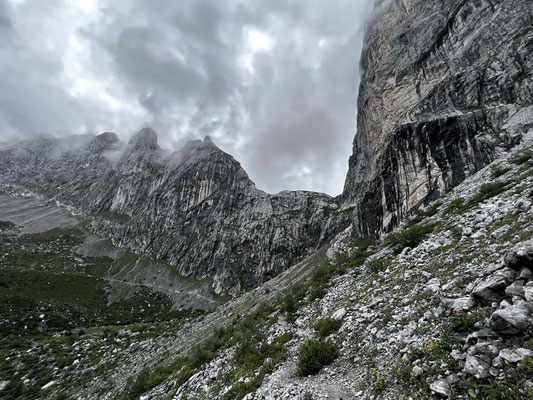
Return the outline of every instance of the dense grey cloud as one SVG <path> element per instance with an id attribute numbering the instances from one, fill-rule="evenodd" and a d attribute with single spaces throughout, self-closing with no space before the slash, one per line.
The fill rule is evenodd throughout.
<path id="1" fill-rule="evenodd" d="M 273 192 L 285 189 L 306 189 L 338 194 L 342 188 L 354 134 L 359 58 L 364 27 L 372 8 L 372 0 L 271 0 L 267 1 L 167 0 L 6 0 L 0 3 L 0 108 L 0 139 L 24 138 L 43 133 L 61 135 L 114 131 L 125 140 L 143 126 L 151 126 L 159 133 L 161 144 L 166 147 L 180 146 L 184 141 L 210 135 L 219 146 L 237 158 L 260 188 Z"/>

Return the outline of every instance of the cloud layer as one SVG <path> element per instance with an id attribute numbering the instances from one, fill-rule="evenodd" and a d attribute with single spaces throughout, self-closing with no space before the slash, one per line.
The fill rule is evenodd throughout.
<path id="1" fill-rule="evenodd" d="M 286 189 L 306 189 L 338 194 L 342 189 L 354 133 L 359 60 L 365 23 L 372 9 L 372 0 L 271 0 L 267 2 L 236 0 L 181 0 L 175 3 L 164 0 L 46 0 L 9 0 L 0 3 L 0 110 L 0 141 L 40 134 L 62 135 L 114 131 L 125 140 L 145 125 L 159 132 L 161 144 L 166 147 L 180 146 L 184 141 L 210 135 L 219 146 L 237 158 L 260 188 L 273 192 Z"/>

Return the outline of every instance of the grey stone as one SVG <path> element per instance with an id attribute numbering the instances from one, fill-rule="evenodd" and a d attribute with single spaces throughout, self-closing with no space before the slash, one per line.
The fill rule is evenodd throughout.
<path id="1" fill-rule="evenodd" d="M 507 307 L 513 304 L 506 299 L 504 299 L 504 301 L 503 299 L 499 305 L 499 309 L 500 308 L 502 308 L 502 309 Z M 492 307 L 494 308 L 498 308 L 498 307 Z"/>
<path id="2" fill-rule="evenodd" d="M 340 308 L 342 309 L 337 310 L 332 316 L 333 319 L 342 320 L 346 314 L 346 312 L 347 312 L 345 308 Z"/>
<path id="3" fill-rule="evenodd" d="M 510 363 L 517 363 L 521 361 L 526 357 L 533 357 L 533 351 L 526 349 L 522 348 L 518 348 L 516 349 L 504 349 L 500 351 L 499 356 L 500 357 L 504 360 L 508 361 Z"/>
<path id="4" fill-rule="evenodd" d="M 471 296 L 466 296 L 461 298 L 453 299 L 442 299 L 442 303 L 447 307 L 458 313 L 461 312 L 468 311 L 475 306 L 475 299 Z"/>
<path id="5" fill-rule="evenodd" d="M 533 275 L 530 269 L 526 267 L 523 267 L 518 273 L 517 278 L 520 279 L 528 280 L 532 278 L 533 276 Z"/>
<path id="6" fill-rule="evenodd" d="M 46 390 L 48 389 L 57 383 L 55 380 L 51 380 L 53 381 L 50 381 L 41 387 L 41 390 Z"/>
<path id="7" fill-rule="evenodd" d="M 457 361 L 461 360 L 465 360 L 466 358 L 466 354 L 459 351 L 460 350 L 454 349 L 450 354 L 453 359 Z"/>
<path id="8" fill-rule="evenodd" d="M 9 385 L 10 381 L 8 380 L 0 380 L 0 392 L 2 391 Z"/>
<path id="9" fill-rule="evenodd" d="M 531 208 L 532 202 L 525 199 L 519 199 L 515 204 L 515 213 L 523 213 L 528 212 Z"/>
<path id="10" fill-rule="evenodd" d="M 419 366 L 414 366 L 412 370 L 411 375 L 416 378 L 417 377 L 422 376 L 423 372 L 424 373 L 423 369 Z"/>
<path id="11" fill-rule="evenodd" d="M 503 268 L 482 279 L 474 288 L 471 294 L 487 303 L 498 302 L 505 296 L 505 288 L 514 281 L 515 273 L 511 268 Z"/>
<path id="12" fill-rule="evenodd" d="M 451 394 L 451 388 L 449 382 L 445 379 L 441 379 L 434 382 L 430 385 L 430 389 L 436 393 L 437 394 L 444 397 L 449 397 Z"/>
<path id="13" fill-rule="evenodd" d="M 528 241 L 522 242 L 515 245 L 506 255 L 504 261 L 506 266 L 514 269 L 519 270 L 523 267 L 531 267 L 533 260 L 533 239 Z"/>
<path id="14" fill-rule="evenodd" d="M 533 286 L 526 286 L 524 289 L 524 296 L 527 302 L 533 302 Z"/>
<path id="15" fill-rule="evenodd" d="M 465 364 L 464 368 L 464 372 L 478 378 L 487 378 L 490 374 L 490 364 L 478 356 L 468 355 Z"/>
<path id="16" fill-rule="evenodd" d="M 502 357 L 498 356 L 492 360 L 492 366 L 496 368 L 500 368 L 500 369 L 504 367 L 504 362 Z"/>
<path id="17" fill-rule="evenodd" d="M 438 292 L 439 291 L 441 286 L 441 282 L 439 278 L 433 278 L 427 283 L 426 288 L 428 290 L 430 290 L 434 292 Z"/>
<path id="18" fill-rule="evenodd" d="M 524 282 L 519 280 L 514 282 L 505 289 L 505 292 L 507 296 L 511 297 L 518 296 L 523 297 L 524 295 Z"/>
<path id="19" fill-rule="evenodd" d="M 452 386 L 456 385 L 460 380 L 460 379 L 457 374 L 452 373 L 446 378 L 449 384 Z"/>
<path id="20" fill-rule="evenodd" d="M 468 349 L 468 354 L 473 355 L 485 355 L 491 358 L 497 357 L 503 345 L 499 342 L 493 341 L 495 342 L 481 342 L 476 344 Z"/>
<path id="21" fill-rule="evenodd" d="M 505 308 L 497 310 L 491 315 L 489 323 L 492 329 L 501 333 L 511 335 L 517 334 L 527 330 L 533 328 L 533 304 L 522 301 Z"/>
<path id="22" fill-rule="evenodd" d="M 473 343 L 481 339 L 482 340 L 493 339 L 498 337 L 498 333 L 491 329 L 487 328 L 483 328 L 467 336 L 466 342 L 469 343 Z"/>

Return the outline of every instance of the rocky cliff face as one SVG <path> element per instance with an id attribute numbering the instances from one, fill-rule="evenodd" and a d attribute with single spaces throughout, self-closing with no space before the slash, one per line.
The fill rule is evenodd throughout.
<path id="1" fill-rule="evenodd" d="M 274 196 L 258 190 L 237 161 L 222 151 L 209 139 L 190 142 L 182 150 L 170 152 L 159 147 L 156 133 L 150 129 L 143 129 L 126 144 L 121 142 L 114 133 L 61 139 L 44 139 L 20 143 L 0 150 L 0 182 L 5 186 L 24 187 L 93 217 L 91 224 L 94 231 L 111 237 L 116 245 L 154 256 L 177 266 L 183 275 L 212 278 L 217 292 L 238 291 L 273 277 L 289 267 L 301 256 L 328 240 L 342 225 L 343 213 L 336 212 L 337 206 L 328 195 L 306 192 L 282 192 Z"/>
<path id="2" fill-rule="evenodd" d="M 354 223 L 363 234 L 378 234 L 391 229 L 413 209 L 438 197 L 520 142 L 522 134 L 533 125 L 533 89 L 532 80 L 533 58 L 533 8 L 530 0 L 505 1 L 501 0 L 460 0 L 438 1 L 416 0 L 377 1 L 375 15 L 368 31 L 361 64 L 363 73 L 358 106 L 358 132 L 355 139 L 343 196 L 344 203 L 355 205 Z"/>

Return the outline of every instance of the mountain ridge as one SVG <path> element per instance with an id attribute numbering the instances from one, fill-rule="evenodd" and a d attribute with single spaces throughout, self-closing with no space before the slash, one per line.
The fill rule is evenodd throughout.
<path id="1" fill-rule="evenodd" d="M 111 237 L 116 245 L 148 254 L 177 266 L 182 274 L 198 278 L 213 277 L 216 293 L 237 293 L 284 271 L 295 261 L 295 254 L 305 254 L 331 238 L 339 229 L 336 224 L 325 223 L 333 215 L 339 220 L 346 219 L 343 214 L 334 215 L 337 206 L 331 196 L 306 191 L 282 192 L 272 195 L 259 190 L 234 158 L 221 150 L 207 137 L 202 141 L 193 141 L 173 152 L 160 148 L 156 132 L 147 127 L 131 138 L 127 144 L 121 142 L 114 133 L 105 133 L 92 137 L 26 141 L 0 151 L 0 182 L 5 186 L 24 187 L 93 217 L 90 225 L 94 232 Z"/>

